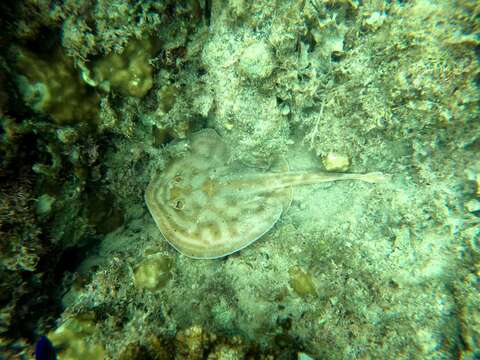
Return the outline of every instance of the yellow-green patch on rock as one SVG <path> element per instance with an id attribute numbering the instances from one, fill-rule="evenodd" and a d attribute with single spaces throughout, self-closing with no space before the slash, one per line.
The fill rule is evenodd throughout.
<path id="1" fill-rule="evenodd" d="M 164 287 L 172 277 L 171 271 L 172 265 L 172 259 L 162 254 L 158 253 L 156 254 L 150 255 L 140 262 L 140 263 L 136 268 L 134 272 L 134 283 L 137 288 L 151 290 L 151 291 L 158 290 Z"/>
<path id="2" fill-rule="evenodd" d="M 310 274 L 299 267 L 296 266 L 289 269 L 290 281 L 290 285 L 296 294 L 301 297 L 304 298 L 317 295 L 314 283 Z"/>

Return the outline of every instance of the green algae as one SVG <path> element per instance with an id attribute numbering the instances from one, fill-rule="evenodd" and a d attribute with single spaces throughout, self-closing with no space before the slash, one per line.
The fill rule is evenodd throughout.
<path id="1" fill-rule="evenodd" d="M 290 280 L 289 283 L 292 288 L 297 295 L 303 298 L 306 298 L 317 295 L 317 292 L 313 281 L 311 275 L 306 272 L 298 267 L 293 267 L 289 269 Z"/>

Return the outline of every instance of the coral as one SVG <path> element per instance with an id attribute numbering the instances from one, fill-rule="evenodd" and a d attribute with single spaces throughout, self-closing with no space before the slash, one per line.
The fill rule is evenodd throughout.
<path id="1" fill-rule="evenodd" d="M 462 353 L 465 359 L 474 359 L 480 355 L 480 309 L 479 311 L 480 302 L 478 298 L 478 283 L 480 279 L 478 270 L 480 267 L 480 262 L 477 258 L 475 265 L 477 268 L 477 273 L 466 274 L 463 278 L 465 284 L 457 289 L 458 293 L 457 293 L 459 305 L 459 314 L 461 321 L 461 332 L 462 338 L 465 343 L 465 349 Z"/>
<path id="2" fill-rule="evenodd" d="M 26 103 L 34 110 L 39 113 L 50 116 L 56 124 L 95 123 L 97 118 L 99 97 L 85 85 L 73 67 L 71 60 L 65 56 L 62 50 L 57 48 L 47 55 L 36 54 L 24 48 L 17 48 L 16 53 L 16 66 L 20 74 L 18 78 L 18 86 Z"/>
<path id="3" fill-rule="evenodd" d="M 90 339 L 88 338 L 95 334 L 95 323 L 87 317 L 78 317 L 74 318 L 68 319 L 52 332 L 48 334 L 48 336 L 52 343 L 59 352 L 59 356 L 63 359 L 70 360 L 84 359 L 99 360 L 104 360 L 105 352 L 103 345 L 98 342 L 95 338 Z"/>
<path id="4" fill-rule="evenodd" d="M 6 157 L 1 160 L 8 161 L 18 155 L 18 146 L 22 137 L 32 138 L 32 142 L 27 145 L 27 152 L 36 154 L 28 160 L 34 162 L 31 166 L 34 172 L 38 174 L 37 182 L 39 187 L 43 189 L 36 207 L 37 213 L 49 226 L 47 232 L 54 243 L 61 244 L 65 247 L 78 245 L 89 231 L 93 230 L 102 233 L 112 231 L 122 223 L 123 215 L 116 206 L 111 206 L 112 200 L 99 191 L 95 196 L 93 191 L 85 192 L 88 181 L 99 181 L 99 144 L 96 135 L 109 129 L 115 123 L 107 124 L 99 115 L 99 97 L 93 88 L 85 84 L 69 59 L 60 48 L 55 48 L 48 55 L 46 51 L 34 53 L 22 47 L 12 47 L 15 61 L 12 67 L 20 73 L 16 77 L 19 90 L 24 100 L 37 114 L 31 114 L 34 119 L 19 120 L 8 118 L 2 124 L 5 130 L 0 146 L 0 151 L 5 149 Z M 105 205 L 104 197 L 108 198 L 109 204 Z"/>
<path id="5" fill-rule="evenodd" d="M 153 84 L 152 67 L 149 61 L 152 56 L 153 47 L 151 40 L 145 39 L 143 40 L 134 40 L 130 41 L 120 54 L 112 53 L 94 62 L 92 66 L 92 76 L 93 80 L 101 88 L 106 91 L 115 90 L 125 96 L 143 97 L 149 91 Z"/>
<path id="6" fill-rule="evenodd" d="M 178 345 L 177 350 L 180 357 L 186 359 L 193 360 L 202 359 L 204 355 L 203 355 L 212 340 L 211 335 L 206 332 L 202 327 L 198 326 L 193 326 L 189 328 L 182 331 L 180 331 L 176 334 L 176 341 Z"/>
<path id="7" fill-rule="evenodd" d="M 35 215 L 35 200 L 33 195 L 32 184 L 28 177 L 21 178 L 13 183 L 0 177 L 2 184 L 0 195 L 0 245 L 1 265 L 9 270 L 34 271 L 37 266 L 42 247 L 39 238 L 41 231 Z"/>
<path id="8" fill-rule="evenodd" d="M 74 0 L 64 1 L 62 8 L 65 20 L 62 25 L 63 38 L 62 43 L 68 54 L 79 63 L 83 63 L 87 59 L 97 55 L 106 55 L 114 51 L 121 51 L 133 37 L 139 39 L 158 30 L 159 26 L 167 21 L 169 7 L 175 8 L 175 2 L 171 1 L 160 2 L 154 1 L 142 1 L 134 5 L 121 2 L 114 2 L 106 0 L 102 0 L 95 3 L 79 3 Z"/>
<path id="9" fill-rule="evenodd" d="M 4 59 L 0 58 L 0 116 L 3 116 L 2 117 L 6 115 L 5 113 L 7 105 L 10 99 L 9 100 L 9 95 L 7 90 L 7 86 L 8 82 L 6 67 L 7 69 L 6 61 L 5 63 Z M 0 122 L 1 123 L 3 123 L 3 121 Z"/>
<path id="10" fill-rule="evenodd" d="M 0 170 L 4 171 L 11 166 L 13 162 L 17 159 L 19 151 L 22 147 L 22 141 L 25 135 L 31 132 L 31 125 L 27 122 L 17 122 L 14 118 L 1 114 L 0 115 Z"/>
<path id="11" fill-rule="evenodd" d="M 12 38 L 10 42 L 18 41 L 22 42 L 31 41 L 43 36 L 44 42 L 52 41 L 48 29 L 55 29 L 61 17 L 61 9 L 57 2 L 51 1 L 44 2 L 33 0 L 26 0 L 13 5 L 5 3 L 3 12 L 12 17 L 9 22 L 8 30 L 1 34 Z"/>
<path id="12" fill-rule="evenodd" d="M 37 322 L 46 321 L 49 315 L 44 312 L 35 312 L 38 307 L 46 309 L 53 306 L 47 302 L 50 286 L 45 285 L 50 281 L 50 275 L 44 271 L 46 260 L 51 253 L 50 245 L 40 220 L 36 215 L 35 207 L 34 177 L 25 159 L 20 155 L 16 159 L 16 166 L 0 171 L 0 337 L 0 358 L 3 353 L 3 346 L 13 343 L 18 343 L 17 351 L 26 347 L 19 345 L 22 337 L 26 338 L 31 335 L 30 330 Z M 15 347 L 10 348 L 14 351 Z"/>
<path id="13" fill-rule="evenodd" d="M 134 285 L 140 289 L 155 290 L 163 288 L 172 277 L 171 271 L 172 265 L 172 259 L 162 254 L 151 254 L 143 260 L 137 267 L 134 272 Z"/>
<path id="14" fill-rule="evenodd" d="M 19 280 L 19 275 L 5 269 L 0 269 L 1 280 L 0 283 L 0 288 L 1 292 L 0 301 L 1 306 L 0 313 L 0 343 L 2 342 L 2 338 L 4 334 L 8 332 L 8 331 L 14 323 L 15 313 L 18 298 L 12 293 L 17 285 L 22 283 L 20 279 Z"/>
<path id="15" fill-rule="evenodd" d="M 331 151 L 342 153 L 351 158 L 356 156 L 363 157 L 375 146 L 386 157 L 395 157 L 391 149 L 391 141 L 402 141 L 404 146 L 412 145 L 416 132 L 421 129 L 433 139 L 439 138 L 446 129 L 453 132 L 462 127 L 454 124 L 460 117 L 465 124 L 471 123 L 467 114 L 471 106 L 478 101 L 470 97 L 474 75 L 473 48 L 467 42 L 460 43 L 462 8 L 449 11 L 445 3 L 432 5 L 423 0 L 408 6 L 390 5 L 388 11 L 391 16 L 385 17 L 385 9 L 381 6 L 350 9 L 345 3 L 336 10 L 334 19 L 324 4 L 309 3 L 306 8 L 308 31 L 313 35 L 301 39 L 298 54 L 301 66 L 294 72 L 288 71 L 278 73 L 278 83 L 285 85 L 285 92 L 279 88 L 278 96 L 294 105 L 291 119 L 305 131 L 304 139 L 318 154 L 325 155 Z M 456 98 L 452 103 L 451 92 L 453 84 L 448 80 L 453 76 L 464 99 Z M 366 17 L 366 21 L 355 23 L 347 33 L 345 14 L 358 18 Z M 446 13 L 450 19 L 439 28 L 432 17 L 442 18 Z M 360 37 L 354 29 L 363 26 L 366 30 Z M 282 62 L 294 60 L 287 56 Z M 457 68 L 459 59 L 464 65 Z M 390 141 L 386 141 L 384 134 L 388 134 Z M 465 110 L 464 116 L 456 116 Z M 465 54 L 460 60 L 459 53 Z M 455 75 L 459 70 L 462 74 Z"/>
<path id="16" fill-rule="evenodd" d="M 127 347 L 120 353 L 119 358 L 119 360 L 132 360 L 130 359 L 146 360 L 150 359 L 147 349 L 144 347 L 138 344 L 134 343 L 131 343 L 127 345 Z"/>
<path id="17" fill-rule="evenodd" d="M 84 200 L 85 204 L 86 216 L 88 223 L 97 233 L 106 234 L 113 231 L 122 225 L 124 220 L 124 216 L 123 213 L 116 204 L 116 202 L 112 194 L 107 193 L 103 193 L 99 191 L 91 191 Z"/>

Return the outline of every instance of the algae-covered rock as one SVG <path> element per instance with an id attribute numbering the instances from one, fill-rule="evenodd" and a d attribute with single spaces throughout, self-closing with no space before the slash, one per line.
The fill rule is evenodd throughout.
<path id="1" fill-rule="evenodd" d="M 289 269 L 290 281 L 290 285 L 293 289 L 296 294 L 301 297 L 304 298 L 317 295 L 314 283 L 310 274 L 306 272 L 299 267 L 296 266 Z"/>
<path id="2" fill-rule="evenodd" d="M 347 171 L 350 164 L 350 161 L 348 157 L 342 154 L 340 154 L 331 152 L 327 154 L 327 155 L 323 160 L 323 166 L 324 164 L 326 170 L 329 171 Z"/>
<path id="3" fill-rule="evenodd" d="M 239 64 L 239 68 L 242 73 L 252 80 L 257 79 L 263 79 L 267 77 L 271 74 L 275 67 L 270 49 L 266 43 L 260 41 L 252 44 L 245 48 L 240 58 Z"/>

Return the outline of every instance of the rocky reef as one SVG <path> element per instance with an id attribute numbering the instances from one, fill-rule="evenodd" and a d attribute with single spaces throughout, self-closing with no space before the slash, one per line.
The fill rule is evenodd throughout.
<path id="1" fill-rule="evenodd" d="M 480 8 L 476 0 L 434 2 L 426 0 L 398 1 L 295 0 L 291 1 L 209 0 L 122 1 L 26 0 L 0 4 L 0 358 L 32 357 L 36 339 L 45 334 L 63 359 L 349 359 L 450 358 L 475 359 L 480 356 L 480 184 L 479 61 Z M 232 147 L 231 162 L 238 161 L 252 168 L 268 169 L 279 158 L 286 159 L 292 170 L 315 169 L 339 172 L 383 171 L 391 180 L 378 186 L 346 182 L 295 188 L 293 203 L 271 230 L 255 243 L 232 255 L 216 260 L 193 260 L 180 254 L 164 240 L 145 206 L 144 193 L 151 177 L 188 151 L 188 135 L 205 128 L 212 128 Z"/>

